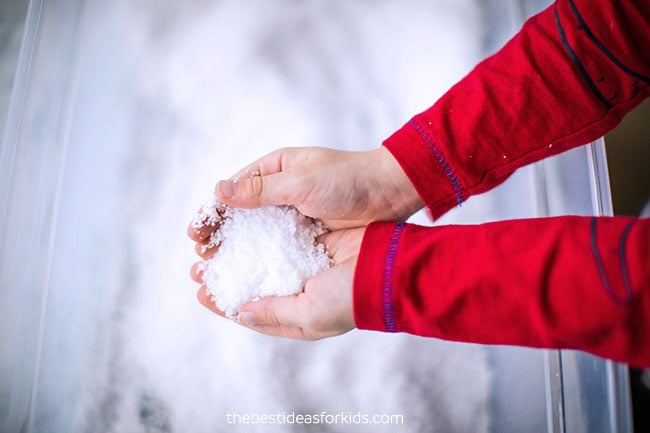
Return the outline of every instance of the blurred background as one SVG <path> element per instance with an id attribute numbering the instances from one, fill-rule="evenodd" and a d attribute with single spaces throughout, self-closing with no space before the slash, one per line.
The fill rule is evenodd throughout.
<path id="1" fill-rule="evenodd" d="M 610 181 L 615 214 L 632 216 L 639 215 L 650 199 L 650 101 L 646 100 L 626 116 L 618 127 L 605 136 Z M 646 213 L 650 212 L 650 208 L 646 208 Z"/>
<path id="2" fill-rule="evenodd" d="M 372 149 L 414 114 L 428 107 L 451 85 L 516 32 L 524 18 L 543 8 L 547 2 L 527 0 L 356 0 L 352 1 L 230 0 L 153 1 L 33 0 L 1 0 L 0 5 L 0 222 L 0 432 L 179 432 L 250 431 L 252 426 L 226 424 L 227 413 L 354 413 L 403 415 L 404 425 L 311 425 L 307 431 L 448 432 L 629 431 L 627 369 L 578 353 L 463 345 L 401 335 L 352 332 L 340 338 L 308 343 L 282 340 L 254 334 L 208 312 L 196 303 L 188 271 L 195 259 L 192 244 L 185 236 L 186 224 L 217 182 L 248 162 L 278 147 L 314 145 L 354 150 Z M 473 199 L 444 217 L 440 223 L 465 223 L 563 213 L 594 214 L 611 212 L 602 145 L 594 144 L 519 171 L 498 189 Z M 615 211 L 638 214 L 648 195 L 648 174 L 646 103 L 606 139 Z M 305 425 L 265 425 L 267 431 L 305 431 Z"/>

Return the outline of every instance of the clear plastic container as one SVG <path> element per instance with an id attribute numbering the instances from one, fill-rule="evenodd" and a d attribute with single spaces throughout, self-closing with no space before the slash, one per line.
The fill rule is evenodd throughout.
<path id="1" fill-rule="evenodd" d="M 272 148 L 294 145 L 319 145 L 352 149 L 372 148 L 416 112 L 431 104 L 445 89 L 515 32 L 525 17 L 544 7 L 543 1 L 290 2 L 284 1 L 97 2 L 76 0 L 32 0 L 29 7 L 0 156 L 0 330 L 0 430 L 6 432 L 113 431 L 250 431 L 251 425 L 228 424 L 228 415 L 258 413 L 403 414 L 404 424 L 311 426 L 314 431 L 577 432 L 631 432 L 627 368 L 582 353 L 457 344 L 406 336 L 357 332 L 320 342 L 296 342 L 259 336 L 210 314 L 196 303 L 187 272 L 192 262 L 192 245 L 183 232 L 193 211 L 209 194 L 214 183 Z M 562 214 L 612 214 L 603 142 L 599 141 L 518 171 L 506 183 L 450 212 L 440 221 L 459 223 Z M 302 431 L 303 425 L 275 423 L 267 431 Z"/>

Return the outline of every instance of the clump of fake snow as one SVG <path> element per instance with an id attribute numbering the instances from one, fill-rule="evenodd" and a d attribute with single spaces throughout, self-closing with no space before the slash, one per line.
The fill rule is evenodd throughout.
<path id="1" fill-rule="evenodd" d="M 295 208 L 287 206 L 275 206 L 256 209 L 244 209 L 232 208 L 219 203 L 214 198 L 205 204 L 193 222 L 194 229 L 206 224 L 215 228 L 204 251 L 218 245 L 218 250 L 214 256 L 203 263 L 203 279 L 208 291 L 217 307 L 231 317 L 248 301 L 265 296 L 281 296 L 299 293 L 308 279 L 327 269 L 330 265 L 330 260 L 322 244 L 316 242 L 316 237 L 326 232 L 321 223 L 303 215 Z"/>

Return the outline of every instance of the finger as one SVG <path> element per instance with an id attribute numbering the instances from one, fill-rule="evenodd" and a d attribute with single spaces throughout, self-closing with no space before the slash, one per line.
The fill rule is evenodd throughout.
<path id="1" fill-rule="evenodd" d="M 193 221 L 188 225 L 187 232 L 188 236 L 195 242 L 199 242 L 209 237 L 210 235 L 216 228 L 215 226 L 204 225 L 200 223 L 198 224 Z"/>
<path id="2" fill-rule="evenodd" d="M 304 148 L 284 148 L 275 151 L 257 160 L 240 171 L 228 180 L 220 181 L 215 188 L 215 194 L 219 201 L 234 207 L 251 208 L 266 206 L 289 204 L 298 205 L 293 199 L 294 181 L 286 172 L 287 168 L 306 158 L 312 150 Z"/>
<path id="3" fill-rule="evenodd" d="M 232 200 L 236 195 L 238 189 L 236 184 L 245 179 L 272 175 L 282 172 L 283 166 L 283 156 L 289 149 L 280 149 L 268 154 L 245 167 L 229 179 L 220 181 L 215 188 L 215 196 L 223 203 L 233 205 Z"/>
<path id="4" fill-rule="evenodd" d="M 194 241 L 199 242 L 208 238 L 219 226 L 218 222 L 211 220 L 208 214 L 204 213 L 204 208 L 202 207 L 196 214 L 188 226 L 187 231 L 188 236 Z"/>
<path id="5" fill-rule="evenodd" d="M 325 245 L 326 250 L 335 263 L 338 264 L 343 262 L 351 257 L 358 255 L 363 237 L 364 228 L 360 228 L 356 229 L 337 230 L 320 235 L 317 239 L 317 241 Z"/>
<path id="6" fill-rule="evenodd" d="M 301 302 L 298 295 L 288 296 L 272 296 L 264 297 L 256 301 L 249 302 L 241 307 L 237 316 L 240 323 L 245 326 L 250 327 L 299 327 L 302 315 L 300 306 Z"/>
<path id="7" fill-rule="evenodd" d="M 307 340 L 313 340 L 318 339 L 315 337 L 307 336 L 303 329 L 299 327 L 291 326 L 268 326 L 259 325 L 255 326 L 249 326 L 248 328 L 266 335 L 277 337 L 281 337 L 294 339 Z"/>
<path id="8" fill-rule="evenodd" d="M 206 240 L 202 241 L 195 244 L 195 251 L 202 259 L 207 260 L 213 257 L 215 253 L 216 253 L 218 249 L 218 245 L 214 245 L 210 238 Z"/>
<path id="9" fill-rule="evenodd" d="M 203 284 L 197 292 L 197 298 L 200 303 L 211 311 L 215 313 L 220 316 L 225 317 L 225 313 L 216 307 L 215 303 L 212 300 L 211 295 L 207 291 L 207 287 Z"/>
<path id="10" fill-rule="evenodd" d="M 203 281 L 203 275 L 205 271 L 205 262 L 201 261 L 193 264 L 191 268 L 190 273 L 192 280 L 193 280 L 198 283 L 202 283 Z"/>
<path id="11" fill-rule="evenodd" d="M 236 317 L 238 323 L 253 330 L 267 335 L 304 340 L 317 340 L 329 336 L 337 335 L 342 332 L 324 332 L 320 331 L 307 321 L 307 316 L 303 312 L 313 315 L 314 313 L 300 305 L 300 301 L 293 297 L 269 297 L 244 305 Z"/>
<path id="12" fill-rule="evenodd" d="M 246 208 L 257 208 L 267 206 L 292 204 L 297 205 L 299 201 L 294 198 L 299 190 L 296 186 L 296 182 L 295 178 L 284 172 L 274 174 L 244 178 L 237 180 L 225 180 L 218 183 L 215 189 L 215 193 L 221 202 L 233 207 Z"/>
<path id="13" fill-rule="evenodd" d="M 283 169 L 283 163 L 285 156 L 293 152 L 293 149 L 287 148 L 282 148 L 274 151 L 268 154 L 248 165 L 231 177 L 231 180 L 236 180 L 258 176 L 264 176 L 281 172 Z"/>

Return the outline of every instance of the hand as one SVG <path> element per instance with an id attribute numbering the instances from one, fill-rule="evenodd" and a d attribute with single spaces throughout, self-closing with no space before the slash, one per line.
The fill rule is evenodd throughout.
<path id="1" fill-rule="evenodd" d="M 373 221 L 404 221 L 424 205 L 411 183 L 397 162 L 386 148 L 381 147 L 372 151 L 354 152 L 320 148 L 290 148 L 277 150 L 244 168 L 229 180 L 220 181 L 215 189 L 215 195 L 219 201 L 232 207 L 251 208 L 275 205 L 292 205 L 305 215 L 322 220 L 326 227 L 332 231 L 343 228 L 364 227 Z M 198 242 L 202 237 L 195 234 L 196 229 L 190 228 L 190 236 Z"/>
<path id="2" fill-rule="evenodd" d="M 249 302 L 240 308 L 237 317 L 239 323 L 261 333 L 298 339 L 313 340 L 342 334 L 354 328 L 352 289 L 356 262 L 365 229 L 353 229 L 331 232 L 320 237 L 319 241 L 324 243 L 334 262 L 333 267 L 307 281 L 303 292 L 293 296 L 273 297 L 266 297 L 259 300 Z M 220 315 L 225 315 L 214 304 L 207 293 L 205 286 L 201 286 L 197 295 L 200 302 L 210 310 Z M 196 264 L 192 270 L 192 276 L 197 282 L 202 282 L 199 268 Z"/>

